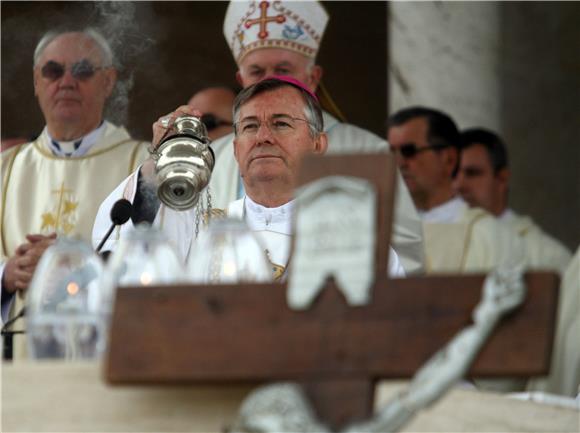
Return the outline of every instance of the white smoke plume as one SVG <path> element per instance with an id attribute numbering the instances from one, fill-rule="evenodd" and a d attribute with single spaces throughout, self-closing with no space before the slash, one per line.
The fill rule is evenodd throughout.
<path id="1" fill-rule="evenodd" d="M 121 125 L 127 123 L 129 104 L 129 96 L 134 84 L 134 72 L 144 52 L 151 48 L 156 41 L 146 34 L 144 29 L 149 29 L 152 21 L 148 19 L 147 3 L 140 3 L 138 16 L 135 4 L 131 2 L 104 2 L 98 1 L 93 3 L 94 8 L 90 21 L 90 25 L 100 31 L 110 44 L 114 55 L 114 64 L 118 71 L 118 80 L 115 89 L 108 102 L 105 117 L 115 123 Z"/>

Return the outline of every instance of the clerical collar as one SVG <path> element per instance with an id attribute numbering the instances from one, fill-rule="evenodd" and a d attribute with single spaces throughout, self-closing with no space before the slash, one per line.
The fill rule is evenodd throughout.
<path id="1" fill-rule="evenodd" d="M 244 217 L 251 230 L 256 231 L 264 230 L 277 232 L 290 235 L 292 227 L 292 216 L 294 205 L 293 200 L 281 206 L 273 208 L 268 208 L 254 202 L 251 198 L 246 195 L 244 199 Z"/>
<path id="2" fill-rule="evenodd" d="M 467 207 L 467 203 L 458 196 L 457 196 L 452 199 L 427 211 L 418 210 L 418 213 L 423 222 L 430 223 L 453 223 L 458 222 L 463 212 Z"/>
<path id="3" fill-rule="evenodd" d="M 79 157 L 85 155 L 100 138 L 104 129 L 104 120 L 97 128 L 88 134 L 76 140 L 68 141 L 58 141 L 53 138 L 48 131 L 48 127 L 44 127 L 48 137 L 49 146 L 55 156 L 64 157 Z"/>

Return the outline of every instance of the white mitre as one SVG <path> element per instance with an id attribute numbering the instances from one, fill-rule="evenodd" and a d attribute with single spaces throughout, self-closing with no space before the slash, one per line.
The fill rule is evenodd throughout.
<path id="1" fill-rule="evenodd" d="M 239 64 L 245 55 L 254 50 L 262 48 L 280 48 L 294 51 L 314 59 L 318 51 L 325 28 L 329 18 L 327 13 L 321 4 L 317 1 L 234 1 L 230 2 L 226 14 L 223 28 L 225 37 L 236 61 Z"/>

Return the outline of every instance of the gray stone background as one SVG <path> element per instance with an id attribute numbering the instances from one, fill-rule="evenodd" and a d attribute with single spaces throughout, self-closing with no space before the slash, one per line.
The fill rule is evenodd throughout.
<path id="1" fill-rule="evenodd" d="M 440 108 L 453 116 L 461 128 L 481 126 L 497 130 L 508 144 L 512 169 L 511 205 L 518 212 L 530 215 L 546 230 L 575 250 L 580 242 L 580 34 L 580 2 L 347 2 L 323 2 L 331 16 L 318 61 L 326 68 L 324 84 L 350 122 L 384 135 L 387 113 L 412 104 L 422 104 Z M 188 99 L 198 88 L 219 83 L 234 85 L 235 65 L 222 35 L 222 22 L 227 2 L 15 2 L 1 1 L 1 131 L 2 137 L 27 136 L 39 133 L 44 124 L 32 91 L 32 51 L 41 33 L 56 25 L 72 22 L 100 27 L 113 41 L 120 62 L 122 82 L 111 108 L 111 115 L 126 124 L 133 135 L 148 140 L 152 121 Z"/>

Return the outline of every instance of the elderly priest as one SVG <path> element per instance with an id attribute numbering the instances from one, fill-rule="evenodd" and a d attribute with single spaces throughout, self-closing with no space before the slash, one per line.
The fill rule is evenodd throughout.
<path id="1" fill-rule="evenodd" d="M 117 82 L 113 54 L 107 41 L 92 28 L 79 32 L 49 32 L 39 42 L 34 52 L 33 79 L 34 88 L 46 125 L 39 137 L 32 142 L 13 147 L 1 154 L 2 175 L 1 246 L 2 262 L 0 269 L 2 280 L 2 319 L 6 320 L 8 310 L 20 311 L 23 299 L 38 261 L 44 251 L 53 241 L 57 233 L 90 240 L 91 227 L 99 205 L 109 192 L 147 157 L 147 144 L 132 139 L 124 128 L 106 121 L 103 116 L 105 105 Z M 22 337 L 16 336 L 14 342 L 14 358 L 26 355 Z"/>

